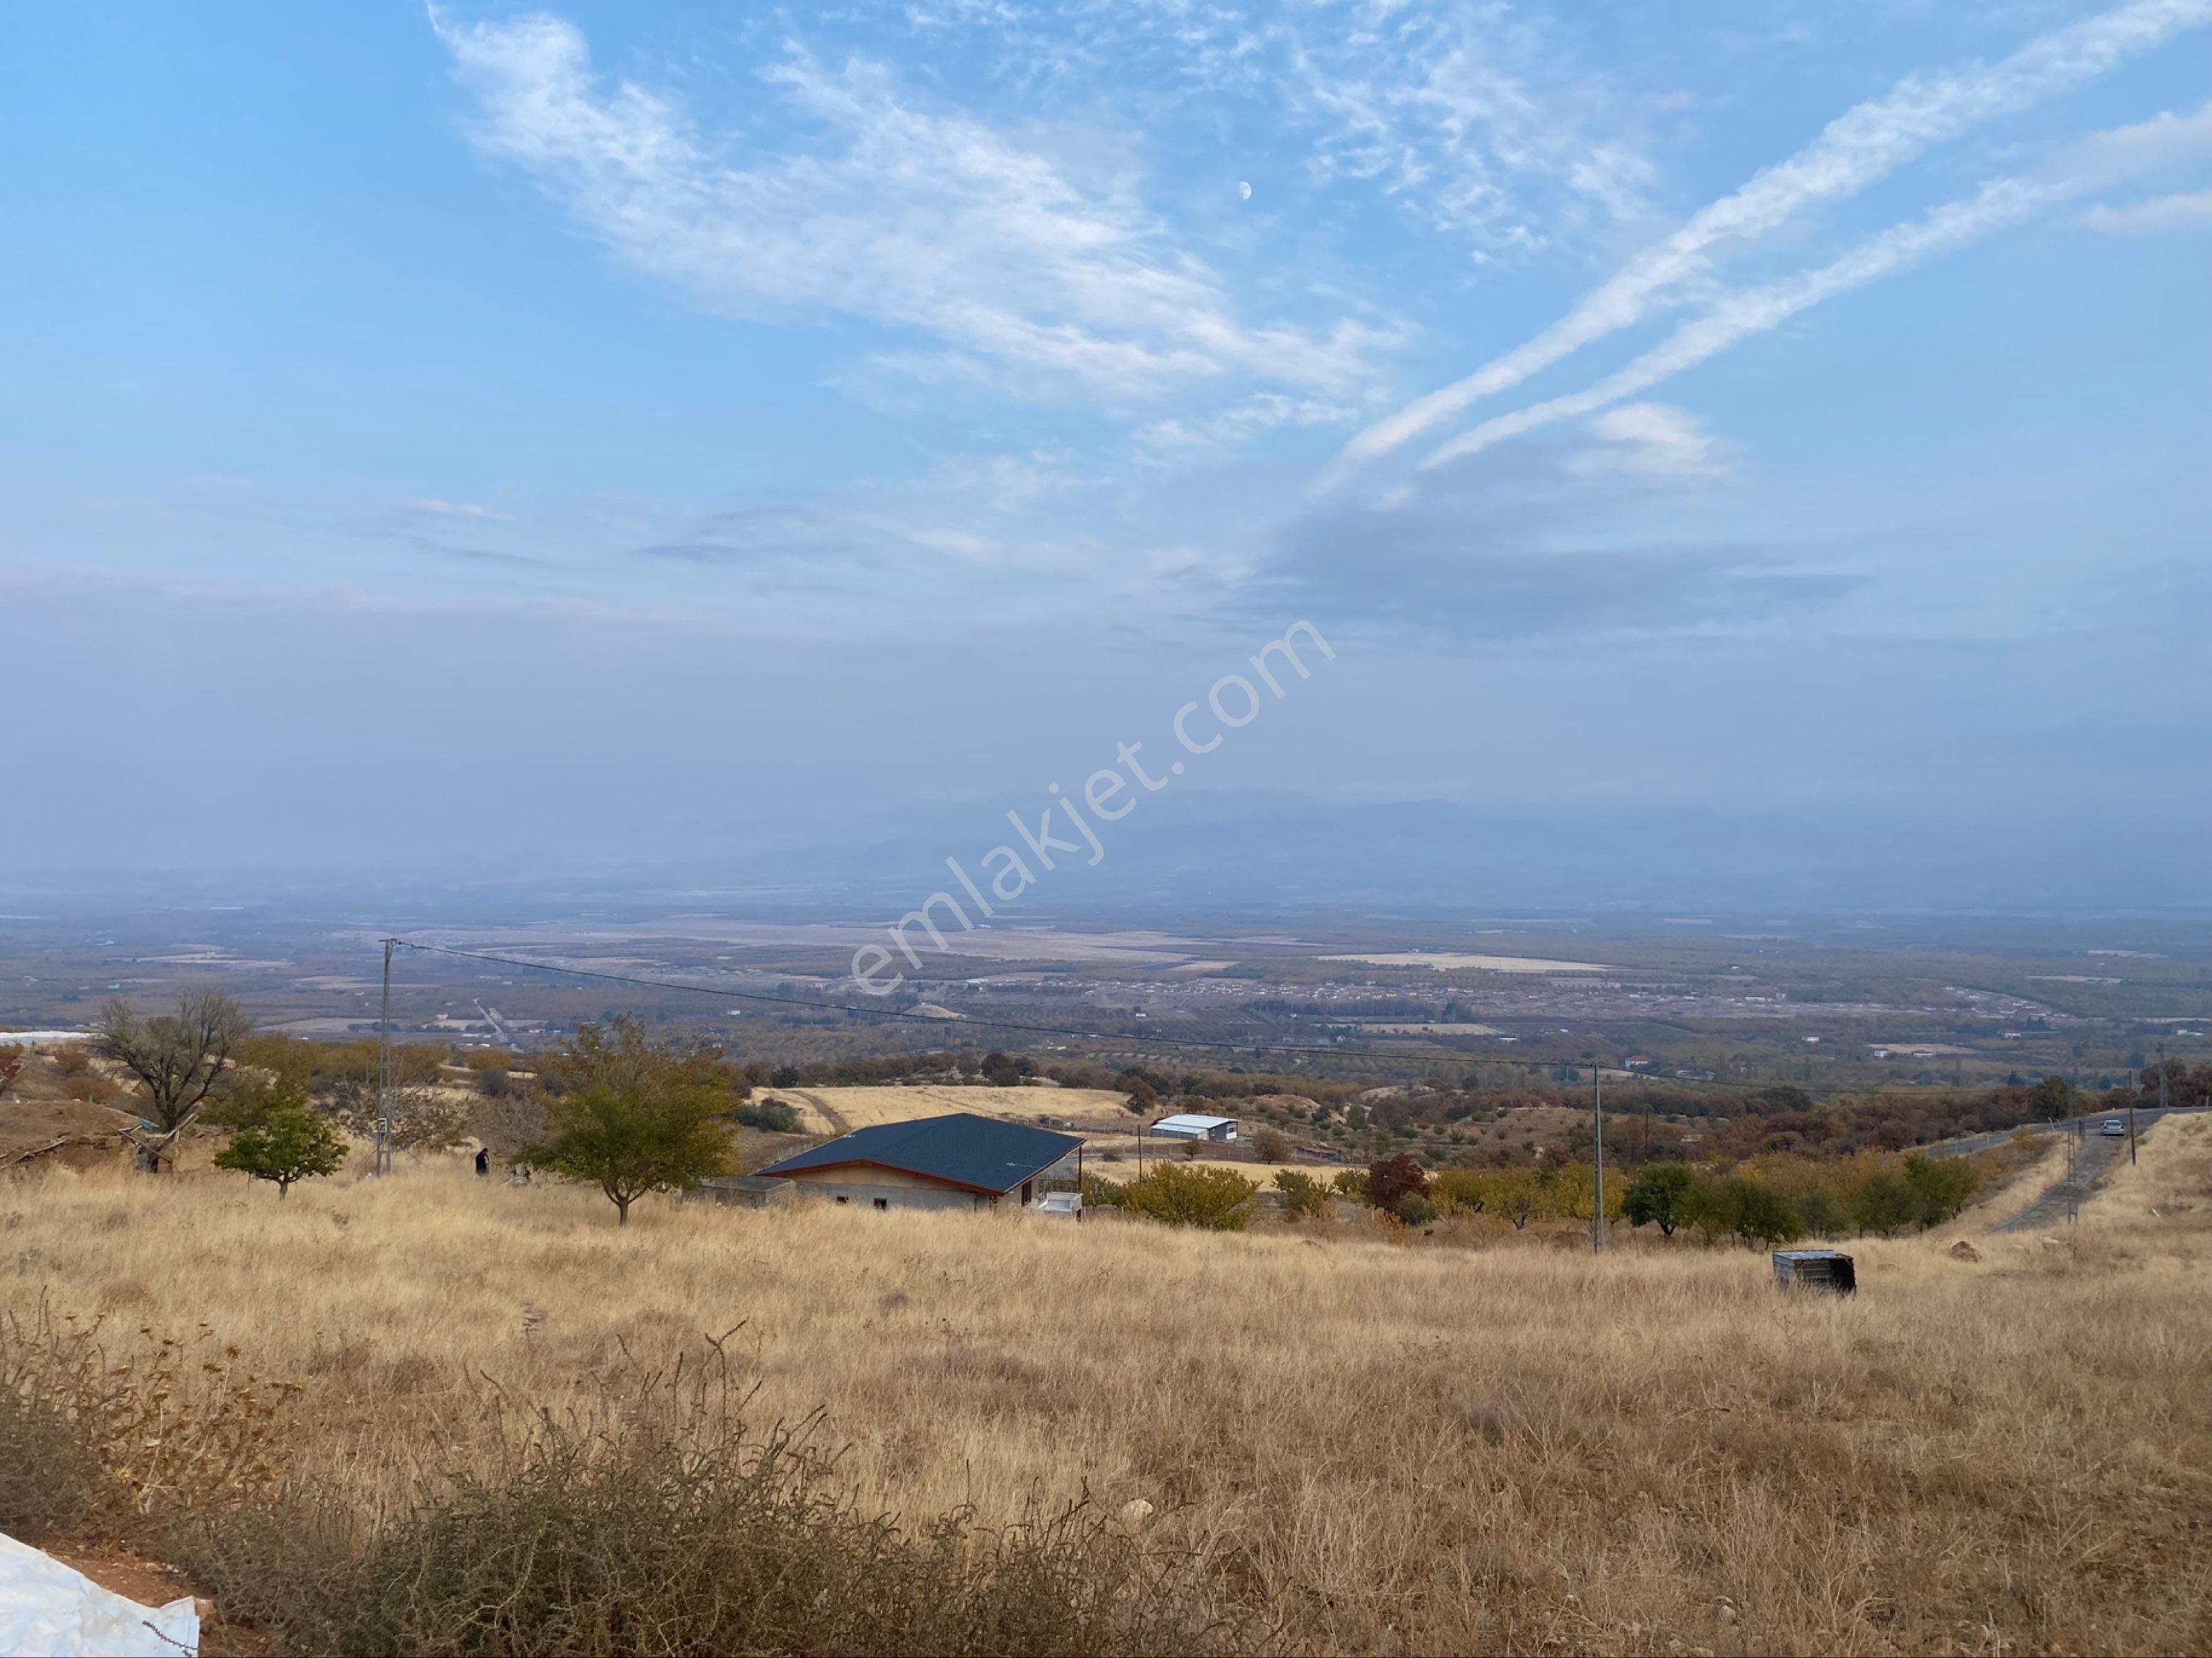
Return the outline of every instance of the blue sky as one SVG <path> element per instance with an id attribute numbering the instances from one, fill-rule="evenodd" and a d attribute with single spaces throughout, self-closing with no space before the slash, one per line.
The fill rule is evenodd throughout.
<path id="1" fill-rule="evenodd" d="M 621 799 L 528 845 L 548 862 L 678 856 L 894 827 L 907 805 L 1036 790 L 1303 617 L 1339 643 L 1342 671 L 1204 780 L 1351 800 L 1436 798 L 1550 811 L 1601 800 L 2090 822 L 2162 771 L 2184 812 L 2212 806 L 2198 635 L 2209 609 L 2212 2 L 1758 7 L 1025 5 L 931 1 L 812 14 L 690 5 L 14 8 L 0 21 L 0 580 L 21 755 L 55 786 L 49 809 L 4 828 L 26 865 L 483 853 L 482 824 L 348 799 L 364 768 L 441 797 L 496 777 L 625 777 Z M 112 745 L 146 728 L 217 732 L 219 784 L 149 803 Z"/>

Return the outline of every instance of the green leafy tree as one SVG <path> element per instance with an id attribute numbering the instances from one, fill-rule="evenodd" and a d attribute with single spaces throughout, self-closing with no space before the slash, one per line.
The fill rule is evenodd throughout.
<path id="1" fill-rule="evenodd" d="M 1827 1187 L 1816 1185 L 1796 1195 L 1794 1200 L 1806 1231 L 1815 1236 L 1835 1236 L 1847 1230 L 1850 1225 L 1850 1212 Z"/>
<path id="2" fill-rule="evenodd" d="M 1162 1162 L 1142 1178 L 1130 1182 L 1124 1188 L 1123 1206 L 1130 1212 L 1173 1224 L 1216 1230 L 1243 1230 L 1249 1224 L 1256 1185 L 1230 1169 L 1217 1168 L 1194 1169 Z"/>
<path id="3" fill-rule="evenodd" d="M 1846 1199 L 1851 1218 L 1861 1231 L 1886 1236 L 1900 1232 L 1917 1223 L 1921 1206 L 1911 1187 L 1899 1175 L 1884 1168 L 1869 1174 Z"/>
<path id="4" fill-rule="evenodd" d="M 1496 1193 L 1497 1185 L 1490 1172 L 1466 1168 L 1452 1168 L 1436 1172 L 1430 1176 L 1430 1194 L 1445 1211 L 1480 1214 L 1488 1210 Z"/>
<path id="5" fill-rule="evenodd" d="M 1737 1196 L 1734 1231 L 1747 1244 L 1771 1246 L 1796 1239 L 1803 1234 L 1803 1226 L 1797 1212 L 1788 1198 L 1753 1181 L 1731 1182 L 1741 1187 Z"/>
<path id="6" fill-rule="evenodd" d="M 622 1020 L 609 1027 L 586 1025 L 552 1062 L 570 1085 L 551 1108 L 552 1128 L 545 1140 L 522 1153 L 530 1165 L 599 1187 L 617 1207 L 619 1224 L 626 1224 L 631 1204 L 651 1191 L 688 1189 L 726 1169 L 730 1153 L 720 1116 L 729 1107 L 730 1090 L 711 1048 L 653 1042 L 636 1020 Z"/>
<path id="7" fill-rule="evenodd" d="M 296 1180 L 331 1175 L 343 1166 L 348 1152 L 346 1142 L 328 1117 L 307 1105 L 295 1089 L 280 1085 L 250 1105 L 227 1104 L 222 1114 L 235 1124 L 228 1143 L 214 1158 L 215 1166 L 276 1183 L 281 1200 Z"/>
<path id="8" fill-rule="evenodd" d="M 1704 1242 L 1710 1246 L 1734 1232 L 1740 1212 L 1741 1189 L 1747 1183 L 1741 1181 L 1723 1181 L 1701 1175 L 1694 1175 L 1689 1187 L 1677 1200 L 1677 1210 L 1683 1223 L 1696 1230 Z"/>
<path id="9" fill-rule="evenodd" d="M 1730 1236 L 1748 1244 L 1780 1242 L 1802 1235 L 1802 1224 L 1789 1199 L 1748 1178 L 1736 1176 L 1725 1179 L 1695 1178 L 1676 1205 L 1684 1222 L 1694 1227 L 1709 1245 Z"/>
<path id="10" fill-rule="evenodd" d="M 1693 1181 L 1690 1169 L 1681 1163 L 1655 1163 L 1640 1169 L 1629 1184 L 1622 1199 L 1622 1213 L 1633 1227 L 1656 1223 L 1663 1236 L 1672 1237 L 1682 1220 L 1681 1206 Z"/>
<path id="11" fill-rule="evenodd" d="M 2065 1078 L 2054 1073 L 2043 1077 L 2030 1092 L 2031 1105 L 2036 1117 L 2044 1121 L 2058 1121 L 2073 1114 L 2075 1107 L 2074 1089 Z"/>
<path id="12" fill-rule="evenodd" d="M 1942 1223 L 1955 1215 L 1980 1185 L 1980 1175 L 1972 1164 L 1959 1157 L 1935 1158 L 1915 1155 L 1906 1159 L 1903 1177 L 1915 1200 L 1915 1221 L 1923 1230 Z"/>

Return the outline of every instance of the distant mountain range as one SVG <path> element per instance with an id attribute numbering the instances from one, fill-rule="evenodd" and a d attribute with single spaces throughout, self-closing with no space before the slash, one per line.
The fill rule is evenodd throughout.
<path id="1" fill-rule="evenodd" d="M 1709 909 L 1814 912 L 2188 908 L 2212 906 L 2212 835 L 2116 821 L 2108 833 L 2051 832 L 2032 823 L 1941 824 L 1869 817 L 1736 815 L 1664 807 L 1513 816 L 1433 801 L 1344 805 L 1286 793 L 1171 791 L 1144 801 L 1121 824 L 1096 824 L 1105 854 L 1054 853 L 1060 867 L 1024 897 L 1024 906 L 1060 911 L 1188 906 L 1206 909 L 1295 908 Z M 981 883 L 982 854 L 1003 843 L 1036 865 L 1001 809 L 932 810 L 927 823 L 872 844 L 797 847 L 744 859 L 723 872 L 726 882 L 830 901 L 914 903 L 940 886 L 959 891 L 943 859 L 952 855 Z M 1055 813 L 1055 833 L 1080 841 Z M 1030 803 L 1032 829 L 1048 802 Z"/>
<path id="2" fill-rule="evenodd" d="M 717 857 L 603 861 L 596 867 L 516 868 L 495 878 L 476 868 L 157 871 L 0 879 L 0 926 L 11 915 L 241 908 L 328 914 L 454 912 L 481 918 L 567 915 L 596 906 L 834 914 L 871 920 L 903 913 L 939 889 L 963 896 L 947 856 L 981 885 L 991 847 L 1012 846 L 1041 878 L 1003 919 L 1300 914 L 1623 913 L 2036 914 L 2054 912 L 2197 912 L 2212 909 L 2212 836 L 2199 824 L 2142 823 L 2142 814 L 2115 812 L 2108 828 L 2056 827 L 2002 817 L 1972 823 L 1832 813 L 1737 814 L 1663 806 L 1513 813 L 1431 801 L 1341 805 L 1286 793 L 1169 789 L 1142 800 L 1117 824 L 1087 817 L 1105 850 L 1100 861 L 1049 795 L 1020 802 L 1031 830 L 1052 807 L 1057 868 L 1048 873 L 1009 821 L 1006 800 L 896 807 L 898 833 Z"/>

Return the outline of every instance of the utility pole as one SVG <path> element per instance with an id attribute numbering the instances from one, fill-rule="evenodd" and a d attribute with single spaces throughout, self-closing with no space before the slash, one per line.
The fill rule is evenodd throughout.
<path id="1" fill-rule="evenodd" d="M 1593 1253 L 1603 1253 L 1605 1218 L 1601 1090 L 1601 1064 L 1593 1063 L 1594 1187 L 1592 1226 Z"/>
<path id="2" fill-rule="evenodd" d="M 379 1176 L 390 1174 L 392 1159 L 393 1070 L 391 1046 L 391 987 L 392 955 L 399 940 L 388 937 L 383 939 L 382 999 L 380 1023 L 379 1066 L 379 1093 L 374 1139 L 374 1171 Z"/>

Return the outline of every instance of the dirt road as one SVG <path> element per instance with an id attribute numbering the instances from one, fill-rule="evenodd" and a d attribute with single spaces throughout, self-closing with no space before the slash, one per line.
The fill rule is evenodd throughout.
<path id="1" fill-rule="evenodd" d="M 2115 1158 L 2124 1155 L 2129 1143 L 2125 1136 L 2105 1136 L 2098 1131 L 2109 1113 L 2077 1119 L 2087 1132 L 2071 1173 L 2055 1182 L 2024 1210 L 1990 1230 L 1996 1234 L 2031 1230 L 2061 1224 L 2112 1165 Z M 2138 1139 L 2166 1113 L 2154 1108 L 2138 1108 L 2135 1114 Z M 2063 1126 L 2070 1131 L 2073 1121 Z"/>

